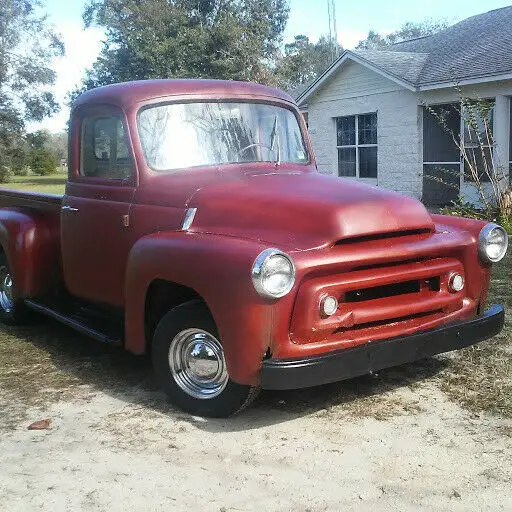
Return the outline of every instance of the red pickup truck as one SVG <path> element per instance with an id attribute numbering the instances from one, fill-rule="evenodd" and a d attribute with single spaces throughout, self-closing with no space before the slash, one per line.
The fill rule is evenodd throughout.
<path id="1" fill-rule="evenodd" d="M 226 416 L 243 409 L 260 389 L 296 389 L 342 380 L 473 344 L 499 333 L 505 320 L 502 306 L 485 307 L 492 264 L 502 259 L 507 249 L 507 233 L 499 226 L 479 221 L 430 214 L 419 201 L 385 190 L 318 173 L 305 123 L 292 99 L 281 91 L 254 84 L 221 81 L 159 80 L 118 84 L 86 92 L 75 101 L 70 120 L 69 175 L 64 196 L 6 191 L 0 192 L 0 319 L 8 323 L 23 323 L 31 309 L 47 315 L 98 340 L 121 346 L 135 354 L 150 353 L 157 377 L 174 404 L 196 415 Z"/>

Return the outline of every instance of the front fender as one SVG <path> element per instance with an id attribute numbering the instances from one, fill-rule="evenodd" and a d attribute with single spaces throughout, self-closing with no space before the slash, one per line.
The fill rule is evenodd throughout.
<path id="1" fill-rule="evenodd" d="M 0 243 L 4 251 L 13 275 L 15 296 L 19 298 L 32 297 L 43 295 L 53 289 L 58 281 L 60 270 L 59 262 L 60 244 L 59 217 L 54 215 L 48 215 L 37 212 L 27 212 L 16 209 L 0 209 Z"/>
<path id="2" fill-rule="evenodd" d="M 461 217 L 434 214 L 432 217 L 436 225 L 436 230 L 440 232 L 462 231 L 470 234 L 472 238 L 471 243 L 467 246 L 465 251 L 461 255 L 461 260 L 464 266 L 465 272 L 467 293 L 478 301 L 482 309 L 487 299 L 491 275 L 492 265 L 481 263 L 478 253 L 478 240 L 480 231 L 489 222 L 480 220 Z"/>
<path id="3" fill-rule="evenodd" d="M 229 374 L 234 381 L 243 384 L 258 384 L 262 360 L 271 342 L 276 302 L 263 300 L 255 291 L 251 279 L 251 269 L 255 258 L 266 246 L 259 242 L 214 235 L 180 232 L 150 234 L 140 239 L 131 250 L 127 267 L 126 294 L 126 348 L 133 353 L 141 354 L 146 350 L 144 318 L 147 292 L 152 281 L 156 279 L 165 280 L 191 288 L 204 299 L 216 323 L 220 338 L 224 348 Z"/>

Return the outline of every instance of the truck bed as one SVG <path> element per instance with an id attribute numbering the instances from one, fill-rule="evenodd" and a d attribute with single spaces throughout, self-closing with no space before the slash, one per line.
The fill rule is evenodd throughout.
<path id="1" fill-rule="evenodd" d="M 0 189 L 0 207 L 24 207 L 39 210 L 51 211 L 58 213 L 60 210 L 62 203 L 62 195 L 52 194 L 47 194 L 35 192 L 22 191 L 10 189 Z"/>

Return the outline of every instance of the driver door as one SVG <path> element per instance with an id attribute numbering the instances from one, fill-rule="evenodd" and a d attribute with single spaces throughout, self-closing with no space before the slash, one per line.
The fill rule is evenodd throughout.
<path id="1" fill-rule="evenodd" d="M 128 218 L 136 184 L 136 176 L 134 162 L 126 134 L 126 126 L 121 112 L 116 109 L 103 107 L 87 111 L 74 130 L 74 147 L 80 148 L 73 162 L 75 168 L 67 185 L 62 207 L 61 228 L 62 257 L 65 282 L 70 293 L 81 298 L 118 307 L 123 307 L 126 264 L 131 244 Z"/>

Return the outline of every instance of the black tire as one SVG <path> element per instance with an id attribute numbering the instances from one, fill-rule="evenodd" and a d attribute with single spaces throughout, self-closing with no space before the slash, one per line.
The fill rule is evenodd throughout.
<path id="1" fill-rule="evenodd" d="M 213 337 L 222 351 L 222 347 L 218 341 L 218 333 L 214 322 L 207 308 L 200 301 L 190 301 L 174 308 L 161 319 L 154 333 L 152 349 L 152 358 L 153 366 L 157 379 L 172 403 L 188 413 L 199 416 L 220 417 L 227 417 L 239 412 L 249 405 L 258 394 L 259 388 L 235 383 L 229 377 L 226 369 L 223 375 L 224 388 L 219 385 L 215 396 L 199 398 L 184 390 L 184 384 L 179 384 L 177 380 L 181 374 L 172 370 L 170 361 L 171 345 L 175 351 L 178 340 L 186 333 L 201 331 L 205 336 L 210 334 L 209 341 Z M 215 362 L 220 368 L 223 364 Z"/>
<path id="2" fill-rule="evenodd" d="M 28 322 L 31 313 L 22 300 L 13 298 L 12 295 L 12 274 L 6 257 L 4 252 L 0 252 L 0 322 L 10 325 L 22 325 Z M 11 291 L 6 293 L 6 279 L 11 281 Z"/>

